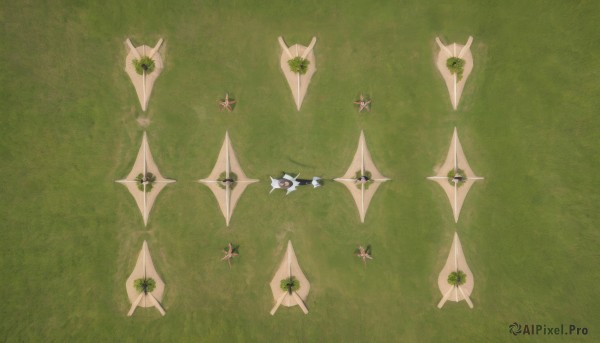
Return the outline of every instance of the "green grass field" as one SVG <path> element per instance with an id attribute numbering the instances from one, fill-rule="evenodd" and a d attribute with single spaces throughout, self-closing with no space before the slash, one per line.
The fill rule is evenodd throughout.
<path id="1" fill-rule="evenodd" d="M 213 342 L 226 340 L 245 342 L 502 342 L 514 339 L 507 330 L 511 322 L 585 326 L 590 334 L 577 337 L 532 337 L 552 341 L 598 341 L 600 326 L 599 263 L 600 76 L 600 4 L 593 1 L 510 1 L 506 2 L 454 1 L 212 1 L 51 1 L 4 1 L 0 6 L 2 71 L 0 77 L 0 341 L 103 342 Z M 393 180 L 379 188 L 363 225 L 346 187 L 330 181 L 318 190 L 301 189 L 288 197 L 277 191 L 269 195 L 268 176 L 285 171 L 332 179 L 346 172 L 362 129 L 378 169 Z M 135 120 L 143 115 L 152 120 L 147 132 L 156 162 L 164 175 L 178 180 L 159 195 L 147 227 L 126 188 L 113 182 L 130 172 L 144 131 Z M 228 229 L 209 189 L 195 182 L 211 171 L 227 129 L 246 174 L 262 181 L 249 187 L 239 202 Z M 473 185 L 456 225 L 448 201 L 438 185 L 425 179 L 444 160 L 455 125 L 472 169 L 486 180 Z M 287 240 L 292 239 L 299 262 L 311 284 L 307 316 L 297 308 L 280 308 L 274 318 L 268 314 L 274 302 L 268 285 L 281 259 Z M 138 309 L 131 319 L 125 285 L 143 241 L 147 239 L 156 266 L 166 285 L 164 318 L 154 309 Z M 123 69 L 128 36 L 136 44 L 154 45 L 162 36 L 165 68 L 155 85 L 148 112 L 142 113 L 134 89 Z M 473 34 L 474 69 L 467 83 L 458 111 L 452 111 L 446 88 L 434 64 L 436 35 L 448 42 L 464 43 Z M 454 232 L 458 231 L 474 277 L 473 311 L 464 302 L 447 304 L 438 311 L 437 275 L 443 267 Z M 279 34 L 289 43 L 308 44 L 315 34 L 317 69 L 299 114 L 279 66 Z M 358 116 L 351 103 L 361 91 L 373 97 L 373 112 Z M 220 113 L 215 103 L 227 90 L 240 102 L 232 114 Z M 242 245 L 232 269 L 219 260 L 228 241 Z M 352 253 L 356 244 L 372 244 L 374 260 L 365 267 Z"/>

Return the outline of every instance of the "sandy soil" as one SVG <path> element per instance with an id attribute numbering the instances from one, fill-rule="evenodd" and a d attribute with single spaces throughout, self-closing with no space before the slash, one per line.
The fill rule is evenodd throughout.
<path id="1" fill-rule="evenodd" d="M 340 178 L 333 179 L 343 184 L 348 188 L 358 208 L 361 221 L 364 223 L 364 219 L 372 198 L 380 185 L 382 183 L 389 180 L 389 179 L 382 175 L 373 162 L 369 151 L 367 147 L 363 131 L 361 131 L 358 147 L 353 159 L 346 173 Z M 367 190 L 364 184 L 359 188 L 355 179 L 358 170 L 371 172 L 371 176 L 373 181 L 369 186 Z"/>
<path id="2" fill-rule="evenodd" d="M 125 64 L 125 71 L 129 76 L 134 86 L 143 111 L 146 111 L 155 80 L 156 80 L 162 71 L 163 67 L 162 57 L 158 51 L 162 43 L 162 38 L 153 49 L 145 45 L 137 47 L 134 47 L 128 38 L 125 43 L 129 49 L 129 53 L 126 57 Z M 134 59 L 138 59 L 143 56 L 149 56 L 155 61 L 155 68 L 153 72 L 147 75 L 140 75 L 136 72 L 132 62 Z"/>
<path id="3" fill-rule="evenodd" d="M 166 179 L 162 175 L 153 159 L 148 142 L 146 132 L 144 132 L 142 143 L 134 164 L 132 169 L 125 179 L 116 181 L 124 185 L 134 198 L 143 217 L 144 225 L 147 225 L 150 212 L 158 195 L 167 184 L 175 182 L 175 180 Z M 156 176 L 156 180 L 151 191 L 149 192 L 144 192 L 138 189 L 135 179 L 139 173 L 150 172 Z"/>
<path id="4" fill-rule="evenodd" d="M 470 48 L 473 38 L 469 37 L 467 44 L 463 46 L 455 43 L 446 46 L 436 37 L 436 41 L 440 48 L 436 64 L 439 71 L 444 79 L 448 89 L 453 109 L 456 110 L 458 106 L 463 90 L 465 84 L 473 68 L 473 59 Z M 458 57 L 465 60 L 463 75 L 462 79 L 458 82 L 456 75 L 451 74 L 446 65 L 447 58 Z"/>
<path id="5" fill-rule="evenodd" d="M 297 305 L 304 306 L 305 303 L 310 290 L 310 284 L 301 270 L 291 242 L 289 240 L 286 252 L 279 267 L 276 272 L 275 275 L 270 283 L 270 287 L 275 301 L 277 302 L 281 301 L 281 305 L 288 307 Z M 300 281 L 300 287 L 296 293 L 303 303 L 299 304 L 298 299 L 290 295 L 285 291 L 281 290 L 280 285 L 280 281 L 291 276 L 293 276 Z"/>
<path id="6" fill-rule="evenodd" d="M 147 243 L 145 240 L 144 242 L 133 271 L 126 282 L 126 288 L 129 300 L 133 304 L 142 307 L 156 307 L 164 316 L 164 311 L 159 303 L 163 299 L 165 285 L 154 267 Z M 145 296 L 142 292 L 141 294 L 134 288 L 133 284 L 135 280 L 142 278 L 153 278 L 156 282 L 156 288 L 150 293 Z M 132 315 L 136 307 L 132 307 L 128 315 Z"/>
<path id="7" fill-rule="evenodd" d="M 280 67 L 290 87 L 296 105 L 299 112 L 312 77 L 316 71 L 316 62 L 313 48 L 316 42 L 316 37 L 313 38 L 308 48 L 298 44 L 288 47 L 287 46 L 281 37 L 279 37 L 279 42 L 282 48 L 280 60 Z M 297 56 L 305 57 L 310 62 L 306 74 L 302 75 L 291 72 L 287 61 Z"/>
<path id="8" fill-rule="evenodd" d="M 436 182 L 442 187 L 450 202 L 452 209 L 455 222 L 457 222 L 465 199 L 474 182 L 484 178 L 476 176 L 475 175 L 468 162 L 464 153 L 457 134 L 457 129 L 455 128 L 448 153 L 445 162 L 437 170 L 436 176 L 427 178 Z M 463 170 L 467 177 L 466 183 L 459 187 L 452 186 L 448 181 L 447 175 L 449 171 L 456 167 Z"/>
<path id="9" fill-rule="evenodd" d="M 466 299 L 472 309 L 472 304 L 470 300 L 465 298 L 470 296 L 474 286 L 474 279 L 471 271 L 467 264 L 457 232 L 455 233 L 452 245 L 446 262 L 438 277 L 438 286 L 443 298 L 437 307 L 441 308 L 447 299 L 448 300 L 458 302 Z M 466 280 L 464 284 L 458 287 L 451 286 L 447 281 L 449 274 L 458 270 L 463 271 L 466 275 Z"/>
<path id="10" fill-rule="evenodd" d="M 140 117 L 136 119 L 136 121 L 141 127 L 146 128 L 151 124 L 151 120 L 148 118 L 142 117 Z"/>
<path id="11" fill-rule="evenodd" d="M 220 151 L 217 161 L 212 171 L 208 177 L 198 181 L 208 187 L 213 193 L 226 220 L 226 225 L 228 226 L 235 207 L 239 199 L 247 186 L 258 181 L 257 179 L 251 179 L 246 176 L 241 167 L 238 161 L 235 153 L 231 145 L 228 133 L 226 131 L 225 139 Z M 236 173 L 238 180 L 233 190 L 228 186 L 224 189 L 218 185 L 218 179 L 221 173 L 226 171 Z"/>

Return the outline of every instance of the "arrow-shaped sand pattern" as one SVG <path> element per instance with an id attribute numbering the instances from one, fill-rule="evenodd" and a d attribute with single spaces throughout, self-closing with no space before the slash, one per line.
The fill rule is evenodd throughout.
<path id="1" fill-rule="evenodd" d="M 129 50 L 128 54 L 125 61 L 125 70 L 134 85 L 142 110 L 146 111 L 155 80 L 158 78 L 163 68 L 163 62 L 159 50 L 164 40 L 161 38 L 153 49 L 145 45 L 137 47 L 134 47 L 129 38 L 125 42 Z M 149 74 L 144 73 L 141 75 L 137 73 L 133 64 L 133 60 L 142 58 L 143 56 L 147 56 L 153 60 L 156 68 Z"/>
<path id="2" fill-rule="evenodd" d="M 146 240 L 144 242 L 134 268 L 126 282 L 126 288 L 129 300 L 132 304 L 128 316 L 132 315 L 138 306 L 143 308 L 154 307 L 164 316 L 165 315 L 165 311 L 160 303 L 163 298 L 165 285 L 155 269 Z M 134 281 L 138 279 L 150 279 L 150 278 L 154 280 L 156 284 L 155 289 L 150 293 L 138 292 L 134 286 Z"/>
<path id="3" fill-rule="evenodd" d="M 473 68 L 473 58 L 470 49 L 473 39 L 470 35 L 466 45 L 459 45 L 455 43 L 445 46 L 437 36 L 436 38 L 436 42 L 440 48 L 437 60 L 436 65 L 444 80 L 448 89 L 453 109 L 456 110 L 458 106 L 465 84 Z M 462 79 L 459 81 L 457 75 L 451 73 L 446 64 L 448 59 L 454 57 L 462 58 L 465 62 L 463 69 Z"/>
<path id="4" fill-rule="evenodd" d="M 316 43 L 316 37 L 313 37 L 310 45 L 306 47 L 298 44 L 288 47 L 281 36 L 278 40 L 282 50 L 280 60 L 281 69 L 287 81 L 290 88 L 298 111 L 300 111 L 301 106 L 305 96 L 312 77 L 316 70 L 316 62 L 313 49 Z M 301 57 L 308 60 L 310 62 L 308 66 L 307 71 L 304 75 L 297 74 L 291 71 L 288 61 L 296 57 Z"/>
<path id="5" fill-rule="evenodd" d="M 457 233 L 455 233 L 450 251 L 446 262 L 438 277 L 438 286 L 443 298 L 438 304 L 438 308 L 442 308 L 446 301 L 450 300 L 451 301 L 458 302 L 462 300 L 465 300 L 470 308 L 473 308 L 473 304 L 470 298 L 474 285 L 474 280 L 473 275 L 466 261 L 459 238 Z M 466 279 L 464 284 L 458 286 L 454 286 L 448 283 L 448 278 L 451 273 L 459 270 L 465 273 Z"/>
<path id="6" fill-rule="evenodd" d="M 276 302 L 270 313 L 274 315 L 280 305 L 290 307 L 298 305 L 305 314 L 307 314 L 308 310 L 305 303 L 310 290 L 310 284 L 301 270 L 291 242 L 289 240 L 288 243 L 285 255 L 270 284 L 270 286 L 275 302 Z M 281 280 L 285 279 L 290 277 L 293 277 L 298 280 L 300 286 L 297 291 L 292 291 L 291 294 L 286 291 L 282 290 L 280 286 Z"/>

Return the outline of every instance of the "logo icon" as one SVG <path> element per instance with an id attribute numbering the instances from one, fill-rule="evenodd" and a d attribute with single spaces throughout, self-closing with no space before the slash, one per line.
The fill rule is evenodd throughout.
<path id="1" fill-rule="evenodd" d="M 516 336 L 516 335 L 520 334 L 522 330 L 522 326 L 516 322 L 513 322 L 513 323 L 509 325 L 509 332 L 514 335 Z"/>

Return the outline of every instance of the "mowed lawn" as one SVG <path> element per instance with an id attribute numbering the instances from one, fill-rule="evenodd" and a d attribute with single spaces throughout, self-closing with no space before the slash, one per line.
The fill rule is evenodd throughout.
<path id="1" fill-rule="evenodd" d="M 41 2 L 3 0 L 0 8 L 1 56 L 0 91 L 0 341 L 113 342 L 213 342 L 225 340 L 247 342 L 476 342 L 512 340 L 507 327 L 512 322 L 588 327 L 590 333 L 580 341 L 597 341 L 600 328 L 599 253 L 600 64 L 600 5 L 592 1 L 521 2 L 435 1 L 165 1 Z M 155 160 L 164 176 L 178 180 L 159 195 L 147 227 L 126 188 L 113 182 L 129 173 L 145 130 L 135 121 L 144 116 L 151 121 L 146 129 Z M 249 186 L 237 206 L 229 229 L 209 188 L 195 182 L 211 172 L 227 129 L 245 174 L 262 182 Z M 486 179 L 473 185 L 456 225 L 447 199 L 439 185 L 425 179 L 444 160 L 455 125 L 472 169 Z M 392 180 L 379 187 L 363 225 L 346 187 L 329 180 L 346 172 L 363 129 L 377 168 Z M 280 308 L 274 317 L 268 314 L 274 302 L 268 285 L 290 239 L 311 286 L 306 316 L 297 308 Z M 148 241 L 156 268 L 166 284 L 164 318 L 155 309 L 138 309 L 131 319 L 125 285 L 144 240 Z M 154 45 L 159 38 L 166 39 L 162 52 L 165 68 L 156 82 L 147 113 L 142 113 L 135 91 L 123 69 L 128 36 L 137 45 Z M 438 50 L 434 38 L 463 44 L 471 34 L 475 68 L 469 78 L 458 111 L 452 111 L 447 91 L 434 63 Z M 279 68 L 279 34 L 290 44 L 308 44 L 314 34 L 317 69 L 300 112 L 296 111 L 290 91 Z M 472 311 L 463 301 L 435 308 L 441 296 L 436 283 L 457 230 L 475 280 Z M 269 194 L 269 178 L 284 171 L 324 177 L 322 189 L 301 189 L 286 197 L 281 191 Z M 361 91 L 373 98 L 373 112 L 359 116 L 351 105 Z M 240 102 L 233 113 L 219 113 L 216 101 L 227 91 Z M 352 253 L 357 244 L 372 244 L 374 260 L 365 267 Z M 241 245 L 231 271 L 220 258 L 227 241 Z M 575 337 L 537 337 L 562 342 Z"/>

